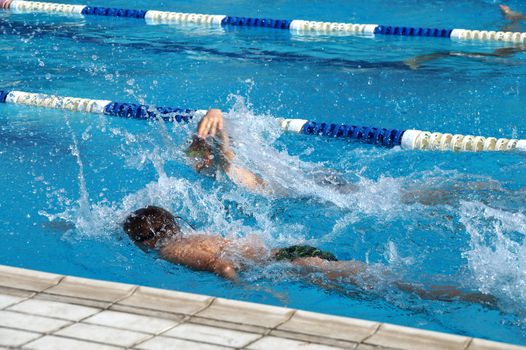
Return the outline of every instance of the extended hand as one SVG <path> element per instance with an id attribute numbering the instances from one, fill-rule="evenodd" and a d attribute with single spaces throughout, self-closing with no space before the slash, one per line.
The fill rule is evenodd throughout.
<path id="1" fill-rule="evenodd" d="M 223 120 L 221 111 L 217 109 L 210 109 L 206 114 L 200 121 L 198 125 L 197 131 L 197 135 L 201 138 L 205 138 L 208 136 L 215 136 L 217 132 L 223 129 Z"/>

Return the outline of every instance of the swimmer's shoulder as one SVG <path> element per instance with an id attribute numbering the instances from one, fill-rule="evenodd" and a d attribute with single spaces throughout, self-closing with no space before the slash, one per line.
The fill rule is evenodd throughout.
<path id="1" fill-rule="evenodd" d="M 188 263 L 188 259 L 194 256 L 202 256 L 203 254 L 211 256 L 219 256 L 225 249 L 229 242 L 229 241 L 219 236 L 211 235 L 204 233 L 198 233 L 169 240 L 164 243 L 160 249 L 161 256 L 174 262 L 181 263 Z"/>

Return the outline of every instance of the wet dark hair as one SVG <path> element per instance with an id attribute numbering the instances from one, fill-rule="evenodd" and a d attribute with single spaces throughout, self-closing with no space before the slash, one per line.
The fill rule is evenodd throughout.
<path id="1" fill-rule="evenodd" d="M 123 224 L 124 231 L 136 242 L 143 242 L 156 237 L 160 238 L 168 234 L 176 234 L 180 232 L 180 226 L 176 223 L 175 218 L 171 213 L 164 209 L 156 206 L 149 206 L 137 210 L 127 217 Z"/>
<path id="2" fill-rule="evenodd" d="M 195 135 L 193 136 L 192 142 L 186 151 L 187 157 L 194 159 L 197 163 L 193 165 L 195 169 L 198 173 L 203 173 L 207 175 L 213 175 L 212 173 L 216 170 L 218 165 L 215 152 L 214 151 L 213 140 L 208 141 Z"/>
<path id="3" fill-rule="evenodd" d="M 192 142 L 188 148 L 186 152 L 189 157 L 202 158 L 203 158 L 212 154 L 213 153 L 212 146 L 204 139 L 197 136 L 193 136 Z"/>

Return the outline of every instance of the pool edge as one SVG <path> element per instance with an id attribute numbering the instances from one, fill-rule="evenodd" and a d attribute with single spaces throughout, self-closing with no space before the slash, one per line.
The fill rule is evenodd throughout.
<path id="1" fill-rule="evenodd" d="M 8 340 L 0 340 L 0 346 L 17 347 L 33 346 L 37 348 L 44 342 L 61 342 L 84 341 L 102 347 L 107 346 L 119 348 L 153 349 L 159 341 L 169 347 L 174 342 L 189 342 L 219 348 L 257 349 L 305 346 L 310 349 L 323 349 L 329 347 L 366 350 L 373 349 L 460 349 L 464 350 L 503 349 L 526 349 L 526 347 L 474 338 L 345 317 L 335 316 L 292 309 L 148 287 L 61 275 L 0 265 L 0 311 L 5 315 L 0 320 L 0 332 L 10 335 Z M 120 342 L 85 339 L 67 331 L 80 324 L 87 327 L 104 326 L 90 321 L 97 313 L 111 314 L 111 310 L 144 317 L 171 322 L 172 326 L 154 333 L 109 325 L 110 331 L 144 338 L 131 344 L 120 338 Z M 48 319 L 61 325 L 51 329 L 36 329 L 31 325 L 17 320 L 44 316 L 38 308 L 39 303 L 48 307 L 54 307 L 55 316 L 45 315 Z M 191 328 L 217 330 L 221 333 L 231 334 L 232 340 L 226 336 L 211 339 L 206 337 L 199 339 L 192 331 L 182 336 L 173 336 L 174 330 L 184 324 Z M 92 310 L 93 314 L 83 318 L 66 317 L 57 310 Z M 29 312 L 25 305 L 34 307 Z M 240 339 L 245 339 L 247 343 L 240 343 Z"/>

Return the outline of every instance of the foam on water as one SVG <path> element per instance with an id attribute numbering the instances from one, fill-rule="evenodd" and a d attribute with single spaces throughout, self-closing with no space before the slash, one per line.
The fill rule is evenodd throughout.
<path id="1" fill-rule="evenodd" d="M 470 247 L 462 254 L 466 259 L 470 270 L 474 277 L 475 282 L 481 291 L 505 298 L 510 305 L 524 305 L 526 301 L 526 219 L 525 213 L 492 208 L 491 206 L 475 201 L 462 201 L 460 209 L 461 221 L 465 226 L 470 238 Z M 526 308 L 521 311 L 526 313 Z"/>
<path id="2" fill-rule="evenodd" d="M 302 156 L 292 156 L 279 140 L 283 133 L 276 121 L 276 116 L 264 115 L 255 115 L 243 97 L 231 95 L 235 102 L 233 107 L 226 116 L 226 130 L 232 137 L 234 141 L 233 145 L 236 155 L 236 162 L 260 175 L 267 183 L 276 197 L 301 197 L 314 198 L 342 209 L 351 209 L 366 213 L 380 212 L 383 214 L 395 211 L 399 206 L 401 194 L 400 190 L 402 183 L 399 179 L 383 177 L 377 180 L 367 179 L 359 174 L 344 170 L 345 174 L 332 169 L 330 164 L 302 160 Z"/>

